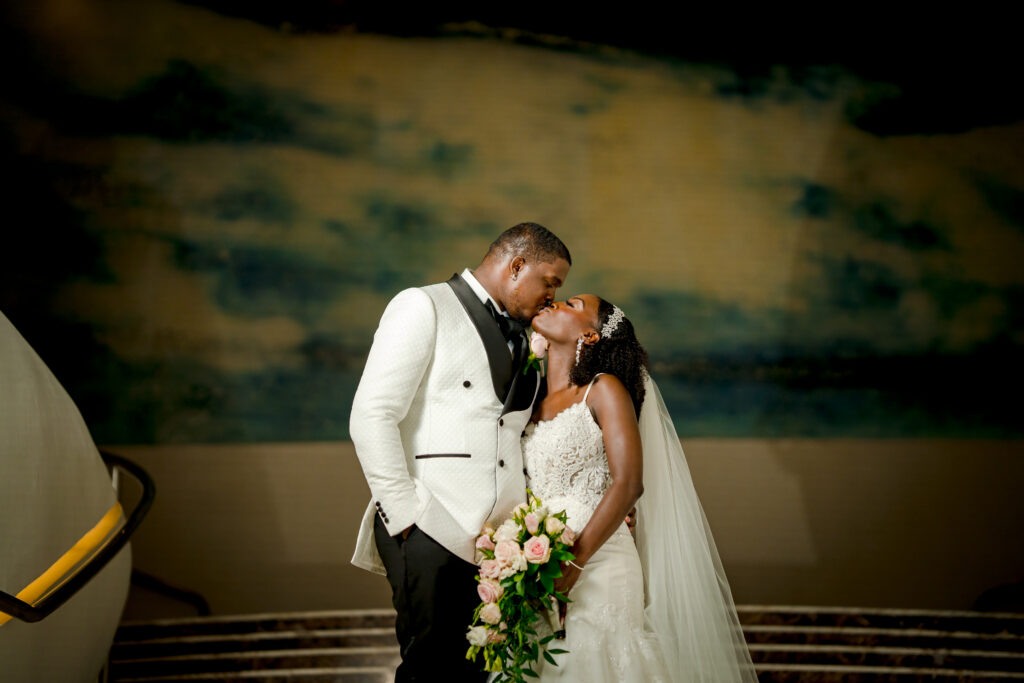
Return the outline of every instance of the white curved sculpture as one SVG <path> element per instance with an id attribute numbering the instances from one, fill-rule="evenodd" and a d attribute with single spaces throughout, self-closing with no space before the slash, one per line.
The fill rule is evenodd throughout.
<path id="1" fill-rule="evenodd" d="M 4 315 L 0 314 L 0 589 L 30 603 L 49 592 L 76 562 L 88 557 L 124 523 L 111 480 L 78 409 L 51 372 Z M 25 623 L 0 612 L 0 679 L 7 681 L 95 681 L 106 660 L 127 597 L 131 567 L 131 547 L 127 547 L 69 601 L 40 622 Z"/>

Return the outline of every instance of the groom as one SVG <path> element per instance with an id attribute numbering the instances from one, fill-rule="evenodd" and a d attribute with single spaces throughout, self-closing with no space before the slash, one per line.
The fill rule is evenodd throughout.
<path id="1" fill-rule="evenodd" d="M 523 328 L 551 301 L 567 275 L 572 260 L 566 246 L 540 224 L 523 223 L 506 230 L 491 245 L 479 267 L 452 276 L 447 282 L 401 291 L 390 301 L 382 316 L 353 402 L 349 431 L 372 495 L 362 521 L 352 564 L 388 576 L 397 613 L 396 628 L 402 659 L 395 681 L 483 681 L 482 665 L 464 659 L 468 644 L 465 635 L 479 600 L 475 589 L 474 540 L 486 522 L 496 526 L 525 498 L 525 475 L 520 440 L 542 381 L 534 368 L 526 368 L 528 344 Z"/>

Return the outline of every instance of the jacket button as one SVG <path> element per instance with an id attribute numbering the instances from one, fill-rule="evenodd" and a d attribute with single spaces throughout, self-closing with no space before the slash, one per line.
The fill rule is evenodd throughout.
<path id="1" fill-rule="evenodd" d="M 523 468 L 523 473 L 524 475 L 528 475 L 527 469 L 525 468 Z"/>
<path id="2" fill-rule="evenodd" d="M 501 461 L 500 459 L 498 463 L 500 467 L 504 467 L 504 463 L 503 459 Z"/>
<path id="3" fill-rule="evenodd" d="M 524 429 L 521 433 L 521 437 L 525 437 L 526 436 L 526 432 Z"/>
<path id="4" fill-rule="evenodd" d="M 467 388 L 468 388 L 471 386 L 471 382 L 469 380 L 465 380 L 463 383 L 463 386 Z"/>
<path id="5" fill-rule="evenodd" d="M 503 419 L 499 419 L 499 426 L 503 426 L 504 422 Z"/>
<path id="6" fill-rule="evenodd" d="M 378 501 L 376 501 L 375 504 L 378 509 L 382 508 L 381 507 L 381 503 Z"/>

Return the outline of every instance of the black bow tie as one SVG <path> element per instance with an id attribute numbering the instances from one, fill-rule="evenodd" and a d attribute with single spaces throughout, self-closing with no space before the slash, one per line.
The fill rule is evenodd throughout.
<path id="1" fill-rule="evenodd" d="M 524 325 L 517 320 L 499 313 L 492 302 L 493 301 L 487 300 L 487 307 L 496 321 L 506 341 L 521 338 L 525 329 Z"/>

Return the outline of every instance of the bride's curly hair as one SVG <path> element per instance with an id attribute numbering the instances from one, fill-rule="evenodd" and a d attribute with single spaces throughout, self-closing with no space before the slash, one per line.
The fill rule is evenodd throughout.
<path id="1" fill-rule="evenodd" d="M 635 412 L 638 417 L 645 393 L 643 371 L 648 368 L 648 354 L 638 340 L 633 326 L 629 319 L 624 317 L 609 336 L 600 338 L 594 345 L 584 345 L 580 351 L 580 361 L 570 370 L 569 381 L 576 386 L 585 386 L 599 373 L 607 373 L 615 375 L 627 389 L 631 397 Z M 615 308 L 610 302 L 599 298 L 597 330 L 602 329 Z"/>

